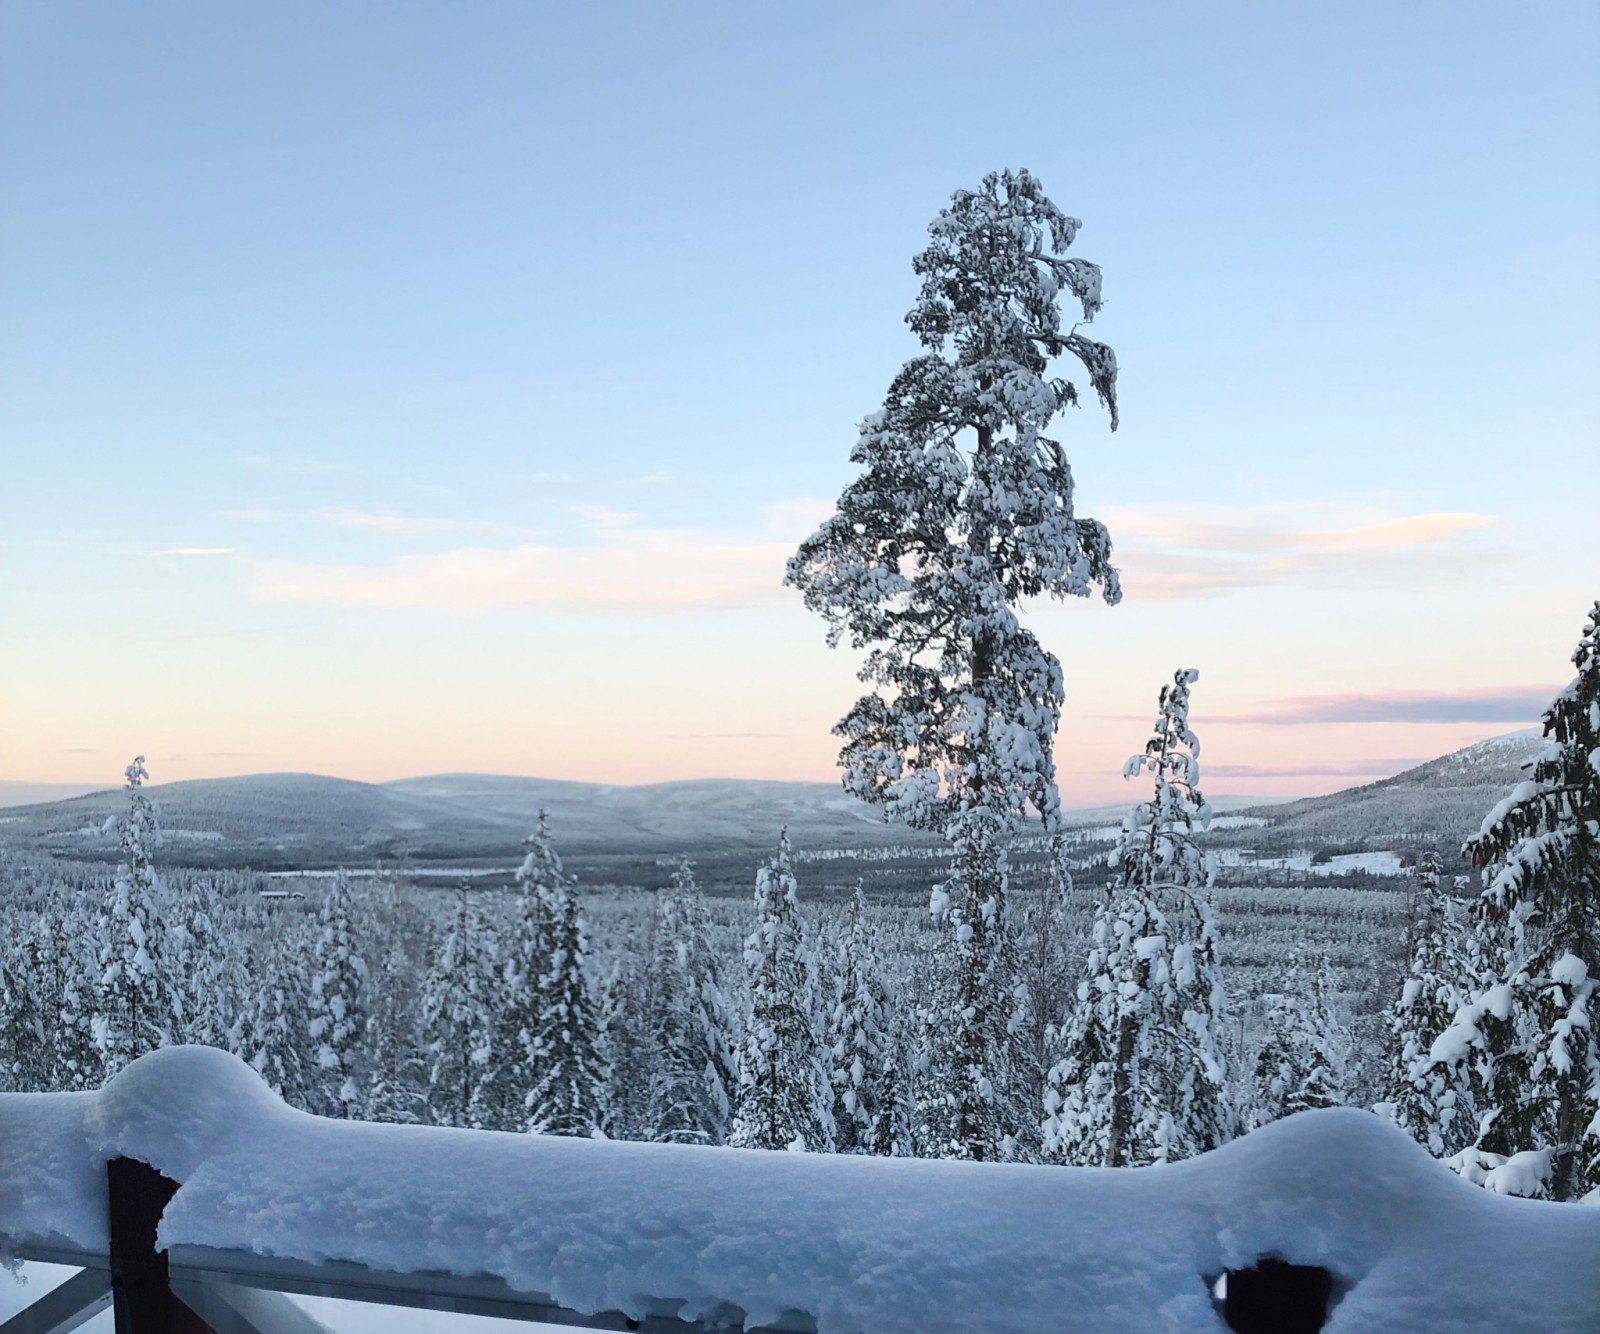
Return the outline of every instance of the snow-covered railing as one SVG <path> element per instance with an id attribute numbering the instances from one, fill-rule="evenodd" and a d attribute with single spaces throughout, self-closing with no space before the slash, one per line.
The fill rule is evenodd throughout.
<path id="1" fill-rule="evenodd" d="M 0 1252 L 85 1267 L 75 1295 L 91 1300 L 116 1263 L 108 1166 L 169 1181 L 145 1260 L 164 1259 L 171 1288 L 215 1329 L 277 1334 L 307 1320 L 278 1293 L 308 1293 L 619 1329 L 759 1328 L 871 1334 L 989 1331 L 1208 1332 L 1227 1330 L 1217 1282 L 1271 1257 L 1325 1272 L 1332 1291 L 1327 1331 L 1594 1334 L 1600 1309 L 1600 1209 L 1503 1198 L 1461 1180 L 1380 1119 L 1348 1108 L 1295 1116 L 1193 1161 L 1162 1168 L 1107 1170 L 743 1151 L 329 1121 L 289 1109 L 240 1061 L 211 1049 L 178 1047 L 144 1056 L 95 1093 L 0 1095 Z M 67 1330 L 72 1324 L 34 1322 L 15 1330 Z"/>

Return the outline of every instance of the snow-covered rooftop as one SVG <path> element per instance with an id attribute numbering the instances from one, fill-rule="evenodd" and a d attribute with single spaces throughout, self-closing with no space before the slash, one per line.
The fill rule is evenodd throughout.
<path id="1" fill-rule="evenodd" d="M 121 1155 L 143 1160 L 182 1184 L 161 1224 L 161 1245 L 201 1245 L 311 1262 L 346 1260 L 381 1270 L 493 1276 L 576 1310 L 705 1317 L 738 1308 L 751 1326 L 806 1312 L 822 1334 L 951 1331 L 1223 1331 L 1211 1281 L 1266 1254 L 1332 1271 L 1338 1297 L 1328 1331 L 1593 1334 L 1600 1305 L 1600 1209 L 1505 1198 L 1463 1181 L 1378 1117 L 1350 1108 L 1297 1115 L 1193 1161 L 1160 1168 L 1109 1170 L 776 1153 L 329 1121 L 287 1108 L 243 1062 L 210 1048 L 174 1047 L 140 1058 L 97 1093 L 0 1095 L 0 1242 L 104 1250 L 107 1244 L 105 1161 Z"/>

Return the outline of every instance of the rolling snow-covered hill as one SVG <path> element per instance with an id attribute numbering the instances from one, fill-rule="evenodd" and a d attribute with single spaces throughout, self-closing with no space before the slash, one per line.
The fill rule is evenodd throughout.
<path id="1" fill-rule="evenodd" d="M 1445 854 L 1447 867 L 1463 841 L 1479 830 L 1485 813 L 1509 791 L 1546 744 L 1536 730 L 1527 729 L 1495 737 L 1427 762 L 1386 779 L 1322 796 L 1249 811 L 1265 821 L 1264 831 L 1250 839 L 1258 849 L 1284 855 L 1296 850 L 1328 850 L 1331 855 L 1433 849 Z"/>
<path id="2" fill-rule="evenodd" d="M 147 789 L 157 806 L 164 836 L 160 859 L 169 864 L 287 869 L 408 858 L 418 863 L 487 860 L 515 864 L 541 809 L 548 809 L 559 847 L 568 858 L 750 852 L 771 847 L 785 825 L 799 846 L 856 849 L 933 841 L 884 822 L 876 811 L 850 799 L 834 784 L 711 780 L 624 786 L 488 775 L 441 775 L 377 785 L 307 774 L 268 774 L 153 785 Z M 115 833 L 106 824 L 126 806 L 120 790 L 0 811 L 0 841 L 65 857 L 97 861 L 115 855 Z"/>
<path id="3" fill-rule="evenodd" d="M 151 786 L 164 833 L 161 860 L 170 865 L 251 867 L 264 870 L 369 865 L 377 860 L 512 866 L 541 809 L 548 809 L 562 854 L 593 878 L 621 880 L 660 859 L 684 854 L 725 867 L 740 880 L 786 825 L 798 850 L 870 859 L 898 848 L 930 852 L 937 840 L 883 822 L 877 811 L 849 798 L 835 784 L 712 779 L 624 786 L 493 775 L 447 774 L 371 784 L 307 774 L 266 774 Z M 1415 853 L 1432 847 L 1450 855 L 1512 784 L 1543 743 L 1528 731 L 1480 743 L 1378 782 L 1316 798 L 1252 807 L 1219 822 L 1209 839 L 1232 865 L 1315 858 L 1333 870 L 1379 868 L 1372 854 L 1395 853 L 1407 864 Z M 74 859 L 105 860 L 115 856 L 115 837 L 107 822 L 124 809 L 124 795 L 116 789 L 0 811 L 0 843 Z M 1072 813 L 1078 847 L 1086 854 L 1111 841 L 1123 807 Z M 1218 808 L 1239 811 L 1244 801 L 1219 799 Z"/>

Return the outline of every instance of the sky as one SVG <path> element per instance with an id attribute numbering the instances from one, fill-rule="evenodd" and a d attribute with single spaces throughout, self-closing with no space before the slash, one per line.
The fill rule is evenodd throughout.
<path id="1" fill-rule="evenodd" d="M 830 779 L 857 664 L 781 584 L 783 562 L 849 480 L 855 428 L 917 345 L 902 321 L 917 292 L 909 262 L 950 193 L 1001 167 L 1027 167 L 1083 228 L 1073 252 L 1102 265 L 1107 302 L 1092 331 L 1119 355 L 1122 427 L 1089 406 L 1059 423 L 1082 512 L 1109 525 L 1126 599 L 1029 607 L 1028 621 L 1063 662 L 1068 697 L 1056 756 L 1069 806 L 1122 799 L 1121 760 L 1144 744 L 1162 681 L 1197 666 L 1192 716 L 1208 793 L 1327 792 L 1538 720 L 1600 589 L 1600 264 L 1600 8 L 1572 2 L 1366 4 L 658 3 L 126 4 L 14 0 L 0 9 L 0 781 L 113 783 L 142 752 L 155 781 L 285 769 L 376 779 L 478 770 L 623 783 L 706 776 Z"/>

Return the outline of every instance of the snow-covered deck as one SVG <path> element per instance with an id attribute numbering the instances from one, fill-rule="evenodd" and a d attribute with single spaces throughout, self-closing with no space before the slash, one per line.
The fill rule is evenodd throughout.
<path id="1" fill-rule="evenodd" d="M 175 1047 L 141 1058 L 97 1093 L 0 1095 L 0 1247 L 45 1259 L 107 1253 L 107 1161 L 132 1157 L 180 1183 L 158 1231 L 180 1277 L 185 1265 L 281 1273 L 287 1281 L 312 1269 L 449 1288 L 448 1274 L 579 1312 L 882 1334 L 940 1331 L 1224 1331 L 1211 1291 L 1216 1277 L 1270 1255 L 1331 1271 L 1337 1287 L 1328 1331 L 1593 1334 L 1600 1309 L 1600 1209 L 1503 1198 L 1461 1180 L 1376 1116 L 1352 1109 L 1300 1114 L 1186 1164 L 1143 1170 L 1078 1169 L 776 1153 L 336 1122 L 290 1110 L 240 1061 L 209 1048 Z"/>

